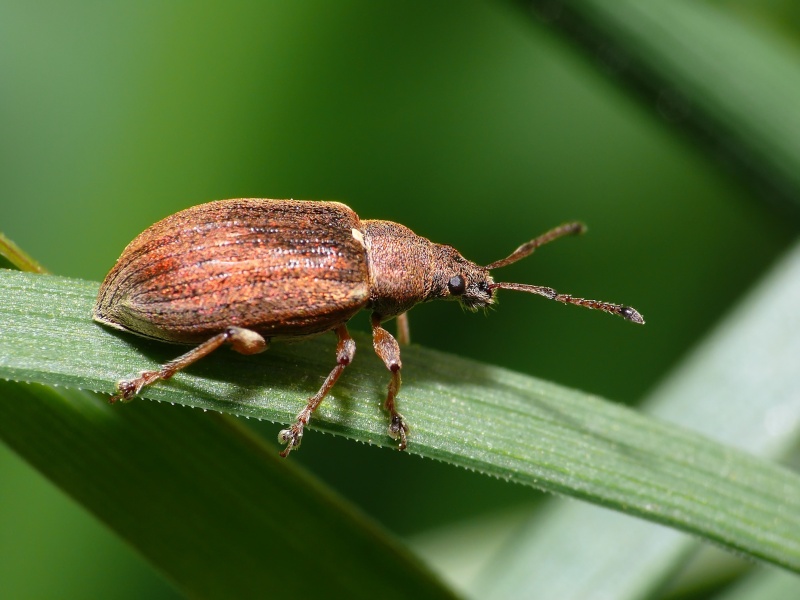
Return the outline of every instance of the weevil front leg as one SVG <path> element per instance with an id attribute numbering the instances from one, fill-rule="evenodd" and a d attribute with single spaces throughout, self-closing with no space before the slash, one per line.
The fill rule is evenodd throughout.
<path id="1" fill-rule="evenodd" d="M 396 409 L 395 400 L 400 388 L 401 382 L 400 372 L 402 365 L 400 355 L 400 349 L 398 343 L 392 335 L 380 325 L 381 319 L 379 315 L 373 313 L 371 321 L 373 333 L 373 344 L 375 352 L 381 359 L 392 374 L 388 387 L 387 397 L 383 407 L 390 413 L 391 419 L 389 429 L 389 433 L 392 438 L 399 441 L 398 449 L 405 450 L 407 446 L 407 436 L 409 429 L 402 416 Z"/>
<path id="2" fill-rule="evenodd" d="M 165 364 L 158 370 L 142 372 L 139 377 L 133 379 L 120 381 L 117 385 L 119 393 L 111 397 L 109 401 L 113 403 L 119 400 L 126 401 L 131 400 L 144 387 L 157 381 L 170 379 L 174 374 L 206 356 L 224 344 L 230 344 L 235 351 L 244 354 L 254 354 L 262 352 L 268 348 L 268 342 L 261 335 L 251 330 L 237 327 L 229 327 L 188 352 Z"/>
<path id="3" fill-rule="evenodd" d="M 294 449 L 300 446 L 302 439 L 304 427 L 309 421 L 313 413 L 333 387 L 346 366 L 350 364 L 354 357 L 356 348 L 354 340 L 350 336 L 345 324 L 336 328 L 335 332 L 338 337 L 338 341 L 336 353 L 337 359 L 337 364 L 327 377 L 319 391 L 309 399 L 305 408 L 298 414 L 296 422 L 289 428 L 280 431 L 278 438 L 281 443 L 286 444 L 286 448 L 279 454 L 285 458 Z"/>

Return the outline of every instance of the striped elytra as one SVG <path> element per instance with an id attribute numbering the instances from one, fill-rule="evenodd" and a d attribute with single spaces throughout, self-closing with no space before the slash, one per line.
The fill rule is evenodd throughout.
<path id="1" fill-rule="evenodd" d="M 488 271 L 527 257 L 538 247 L 565 235 L 580 233 L 585 229 L 578 223 L 566 223 L 523 245 L 506 258 L 483 267 L 464 258 L 452 247 L 431 242 L 398 223 L 360 219 L 349 207 L 337 202 L 253 199 L 232 199 L 202 204 L 171 215 L 145 230 L 127 246 L 101 286 L 92 317 L 103 325 L 162 341 L 196 346 L 160 368 L 120 382 L 112 401 L 132 399 L 145 386 L 169 377 L 225 344 L 246 355 L 265 351 L 273 340 L 300 339 L 330 331 L 337 334 L 336 364 L 319 391 L 311 397 L 293 424 L 279 434 L 284 456 L 301 444 L 305 425 L 355 354 L 355 344 L 347 331 L 346 322 L 363 308 L 372 311 L 373 347 L 391 374 L 384 408 L 390 415 L 389 433 L 404 450 L 409 429 L 395 405 L 400 386 L 400 349 L 397 341 L 380 323 L 395 317 L 405 325 L 405 312 L 419 303 L 437 299 L 455 299 L 472 311 L 491 305 L 497 289 L 515 289 L 611 313 L 637 323 L 645 322 L 639 313 L 630 307 L 560 294 L 544 286 L 495 282 Z"/>
<path id="2" fill-rule="evenodd" d="M 171 342 L 199 343 L 230 326 L 252 329 L 265 337 L 297 337 L 327 331 L 346 321 L 366 305 L 369 295 L 366 251 L 362 239 L 352 233 L 361 227 L 357 215 L 343 204 L 256 200 L 232 200 L 201 205 L 177 213 L 153 225 L 131 242 L 102 285 L 94 313 L 95 320 L 145 336 Z"/>

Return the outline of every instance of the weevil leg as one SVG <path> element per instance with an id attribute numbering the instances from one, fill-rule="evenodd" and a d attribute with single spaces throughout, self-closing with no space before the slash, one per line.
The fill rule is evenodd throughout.
<path id="1" fill-rule="evenodd" d="M 407 312 L 406 312 L 396 316 L 397 336 L 398 345 L 404 346 L 410 344 L 410 330 L 408 316 Z"/>
<path id="2" fill-rule="evenodd" d="M 280 455 L 285 458 L 294 449 L 300 446 L 304 428 L 308 423 L 313 413 L 333 387 L 347 365 L 351 363 L 355 355 L 356 345 L 344 324 L 335 329 L 338 339 L 336 354 L 337 358 L 337 364 L 330 373 L 317 393 L 309 399 L 305 408 L 298 414 L 296 422 L 289 428 L 281 430 L 278 436 L 279 442 L 287 445 Z"/>
<path id="3" fill-rule="evenodd" d="M 244 354 L 254 354 L 262 352 L 268 348 L 268 342 L 261 335 L 251 330 L 237 327 L 229 327 L 186 353 L 167 363 L 157 370 L 142 372 L 138 378 L 120 381 L 117 386 L 119 393 L 110 398 L 110 402 L 113 403 L 119 400 L 126 401 L 130 400 L 146 386 L 161 380 L 168 379 L 178 372 L 211 353 L 225 343 L 230 344 L 235 351 Z"/>
<path id="4" fill-rule="evenodd" d="M 387 397 L 383 407 L 390 413 L 391 419 L 389 429 L 389 433 L 392 438 L 399 441 L 398 448 L 405 451 L 407 445 L 407 436 L 409 429 L 400 413 L 396 410 L 395 399 L 400 389 L 401 381 L 400 371 L 402 366 L 400 355 L 400 349 L 398 343 L 392 335 L 380 325 L 381 319 L 379 315 L 373 313 L 371 321 L 373 333 L 373 344 L 375 352 L 381 359 L 392 374 L 388 387 Z"/>

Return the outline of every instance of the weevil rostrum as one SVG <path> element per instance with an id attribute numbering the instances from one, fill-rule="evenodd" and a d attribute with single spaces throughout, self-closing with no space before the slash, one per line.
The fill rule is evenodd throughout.
<path id="1" fill-rule="evenodd" d="M 453 247 L 430 242 L 399 223 L 380 220 L 361 220 L 353 210 L 338 202 L 257 199 L 233 199 L 207 203 L 183 210 L 152 225 L 128 245 L 102 283 L 92 317 L 104 325 L 161 341 L 195 346 L 184 354 L 153 371 L 144 371 L 136 378 L 121 381 L 111 401 L 132 399 L 144 386 L 166 379 L 225 344 L 244 355 L 264 352 L 273 341 L 299 339 L 332 331 L 337 335 L 336 365 L 290 427 L 279 432 L 284 457 L 301 444 L 304 430 L 313 413 L 354 358 L 356 346 L 347 329 L 347 321 L 362 309 L 370 310 L 374 349 L 391 374 L 384 408 L 390 417 L 389 434 L 405 450 L 409 428 L 396 406 L 402 364 L 398 342 L 381 324 L 403 314 L 417 304 L 437 299 L 456 300 L 472 312 L 493 304 L 498 289 L 518 290 L 614 314 L 643 325 L 642 315 L 631 307 L 561 294 L 549 287 L 495 281 L 489 271 L 514 263 L 557 238 L 584 232 L 584 225 L 574 222 L 564 224 L 520 246 L 507 257 L 482 267 L 462 257 Z"/>

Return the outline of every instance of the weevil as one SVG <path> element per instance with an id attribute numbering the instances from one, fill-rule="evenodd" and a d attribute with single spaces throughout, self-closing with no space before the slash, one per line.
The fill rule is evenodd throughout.
<path id="1" fill-rule="evenodd" d="M 284 458 L 301 443 L 306 424 L 354 357 L 356 346 L 347 329 L 347 321 L 362 309 L 370 310 L 374 350 L 391 374 L 384 406 L 390 418 L 389 435 L 405 450 L 410 429 L 396 407 L 402 368 L 399 343 L 381 324 L 404 314 L 415 305 L 437 299 L 456 300 L 471 312 L 492 305 L 498 289 L 518 290 L 617 315 L 643 325 L 643 316 L 631 307 L 562 294 L 549 287 L 493 281 L 490 271 L 513 263 L 533 253 L 539 247 L 564 236 L 582 233 L 586 228 L 578 222 L 565 223 L 524 244 L 505 258 L 482 267 L 462 257 L 453 247 L 432 242 L 400 224 L 382 220 L 361 220 L 353 210 L 339 202 L 254 199 L 236 199 L 211 202 L 183 210 L 155 223 L 133 240 L 126 248 L 101 285 L 93 313 L 94 320 L 108 326 L 156 340 L 194 346 L 191 350 L 153 371 L 143 371 L 138 377 L 118 382 L 118 392 L 110 401 L 132 399 L 145 386 L 165 380 L 225 344 L 244 355 L 264 352 L 273 341 L 301 339 L 331 331 L 337 335 L 336 363 L 317 393 L 309 399 L 293 424 L 279 433 Z"/>

